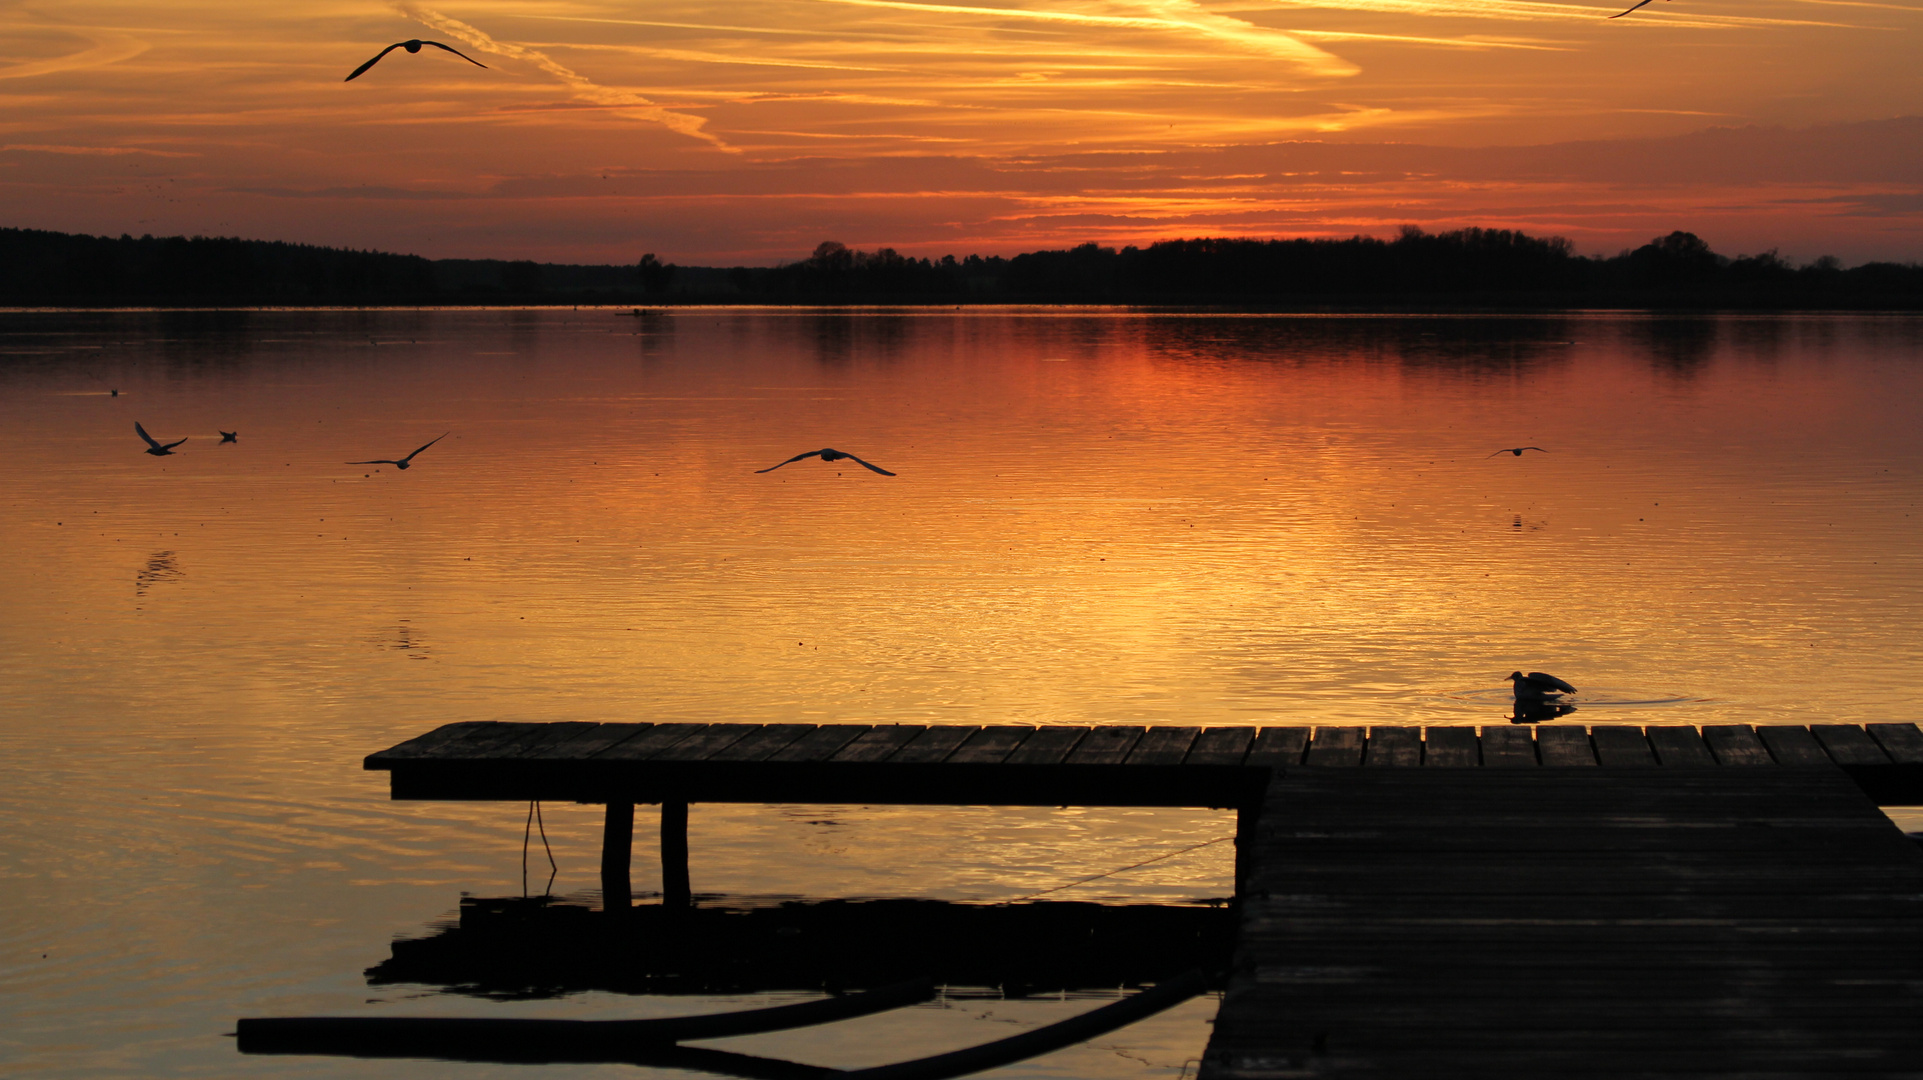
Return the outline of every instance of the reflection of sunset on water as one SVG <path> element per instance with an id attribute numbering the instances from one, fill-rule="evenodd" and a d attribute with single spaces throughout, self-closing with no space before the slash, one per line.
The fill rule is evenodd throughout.
<path id="1" fill-rule="evenodd" d="M 634 318 L 579 311 L 175 313 L 10 316 L 0 413 L 15 438 L 5 521 L 11 571 L 0 578 L 0 743 L 21 769 L 7 791 L 18 896 L 9 939 L 49 958 L 17 979 L 42 1059 L 97 1075 L 115 1054 L 153 1058 L 152 1029 L 223 1031 L 233 1016 L 360 1011 L 370 998 L 359 973 L 470 891 L 498 897 L 518 890 L 524 806 L 393 802 L 361 756 L 446 722 L 472 720 L 1162 724 L 1507 724 L 1510 670 L 1554 672 L 1579 687 L 1573 723 L 1798 723 L 1889 719 L 1888 690 L 1914 681 L 1918 477 L 1916 324 L 1904 318 L 1418 318 L 1218 317 L 1026 310 L 847 312 L 722 308 Z M 696 806 L 688 826 L 695 894 L 720 899 L 870 896 L 1172 902 L 1227 894 L 1234 815 L 1214 810 Z M 543 809 L 564 895 L 596 887 L 602 808 L 550 802 Z M 1083 1077 L 1174 1076 L 1213 1008 L 1201 1001 L 1141 1035 L 1167 1072 L 1113 1072 L 1099 1048 L 1059 1066 Z M 597 1016 L 700 1011 L 698 1002 L 582 995 L 494 1006 L 504 1015 Z M 227 1075 L 232 1047 L 213 1037 L 179 1052 L 187 1073 Z M 816 457 L 759 475 L 771 463 L 827 444 L 887 466 L 894 478 Z M 144 454 L 132 416 L 188 442 L 164 459 Z M 908 1014 L 874 1053 L 926 1037 L 936 1020 Z M 435 1012 L 401 985 L 374 989 L 380 1010 Z M 412 449 L 451 429 L 407 470 L 352 463 Z M 846 1045 L 775 1042 L 777 1056 L 851 1055 Z M 639 853 L 634 888 L 658 888 L 653 861 Z"/>

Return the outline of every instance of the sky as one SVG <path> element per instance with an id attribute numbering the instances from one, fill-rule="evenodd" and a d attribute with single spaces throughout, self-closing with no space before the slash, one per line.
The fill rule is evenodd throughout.
<path id="1" fill-rule="evenodd" d="M 281 6 L 218 0 L 0 0 L 0 225 L 100 234 L 240 236 L 448 257 L 632 263 L 645 251 L 684 265 L 768 265 L 805 257 L 822 240 L 934 257 L 1205 236 L 1350 236 L 1482 226 L 1569 237 L 1583 253 L 1613 253 L 1681 228 L 1728 255 L 1776 249 L 1789 259 L 1923 260 L 1923 4 L 1838 0 L 1659 0 L 1616 20 L 1621 5 L 1535 0 L 638 0 L 321 0 Z M 352 83 L 343 77 L 387 44 L 419 36 L 453 45 L 486 68 L 439 50 L 395 51 Z"/>

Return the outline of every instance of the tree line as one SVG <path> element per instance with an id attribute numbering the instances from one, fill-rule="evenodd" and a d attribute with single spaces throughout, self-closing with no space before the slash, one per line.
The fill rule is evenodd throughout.
<path id="1" fill-rule="evenodd" d="M 1771 252 L 1732 258 L 1715 253 L 1701 238 L 1681 230 L 1613 256 L 1582 256 L 1567 239 L 1476 227 L 1436 234 L 1407 226 L 1393 239 L 1187 239 L 1116 248 L 1093 244 L 1017 255 L 913 258 L 884 247 L 870 253 L 823 241 L 808 258 L 773 267 L 678 267 L 649 255 L 625 267 L 496 260 L 429 260 L 415 256 L 225 238 L 100 237 L 0 228 L 0 305 L 261 305 L 529 303 L 1071 303 L 1212 305 L 1258 307 L 1622 306 L 1776 308 L 1923 308 L 1923 265 L 1876 262 L 1848 268 L 1828 257 L 1797 266 Z"/>

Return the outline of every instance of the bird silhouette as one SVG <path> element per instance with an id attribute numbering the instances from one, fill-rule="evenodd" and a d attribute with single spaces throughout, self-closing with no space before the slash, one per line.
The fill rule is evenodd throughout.
<path id="1" fill-rule="evenodd" d="M 845 458 L 853 461 L 871 471 L 886 476 L 893 476 L 897 474 L 873 465 L 851 454 L 830 448 L 799 454 L 775 466 L 761 470 L 756 470 L 757 474 L 771 472 L 787 464 L 809 458 L 818 456 L 825 462 L 832 462 Z"/>
<path id="2" fill-rule="evenodd" d="M 1539 672 L 1523 673 L 1517 670 L 1508 677 L 1514 687 L 1515 698 L 1519 701 L 1541 701 L 1553 694 L 1576 693 L 1576 687 L 1555 676 Z"/>
<path id="3" fill-rule="evenodd" d="M 1523 452 L 1527 450 L 1535 450 L 1539 452 L 1549 452 L 1542 448 L 1533 446 L 1525 446 L 1521 447 L 1500 449 L 1487 456 L 1490 457 L 1498 456 L 1503 453 L 1509 453 L 1518 457 L 1522 456 Z"/>
<path id="4" fill-rule="evenodd" d="M 1651 2 L 1651 0 L 1642 0 L 1628 9 L 1615 15 L 1607 16 L 1611 19 L 1619 18 L 1630 13 Z"/>
<path id="5" fill-rule="evenodd" d="M 419 39 L 412 39 L 388 46 L 375 56 L 353 71 L 344 81 L 351 81 L 365 72 L 396 48 L 402 48 L 411 54 L 418 54 L 424 45 L 430 45 L 452 53 L 484 69 L 488 67 L 449 46 L 438 42 Z"/>
<path id="6" fill-rule="evenodd" d="M 405 470 L 410 467 L 411 460 L 420 453 L 445 437 L 450 433 L 445 433 L 440 437 L 432 440 L 401 459 L 380 459 L 369 461 L 363 461 L 349 462 L 349 464 L 394 464 L 399 470 Z"/>
<path id="7" fill-rule="evenodd" d="M 161 444 L 145 431 L 143 427 L 136 421 L 134 427 L 141 438 L 148 443 L 148 448 L 145 453 L 156 456 L 165 456 L 174 453 L 173 449 L 188 440 L 184 438 L 168 444 Z"/>
<path id="8" fill-rule="evenodd" d="M 221 439 L 221 443 L 237 443 L 237 432 L 220 431 Z"/>

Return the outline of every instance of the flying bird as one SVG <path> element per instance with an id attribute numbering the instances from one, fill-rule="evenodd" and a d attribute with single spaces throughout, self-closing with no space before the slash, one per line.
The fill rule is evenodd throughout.
<path id="1" fill-rule="evenodd" d="M 1628 9 L 1615 15 L 1608 16 L 1609 19 L 1619 18 L 1630 13 L 1651 2 L 1651 0 L 1642 0 Z"/>
<path id="2" fill-rule="evenodd" d="M 237 432 L 220 431 L 219 434 L 222 436 L 221 443 L 237 443 Z"/>
<path id="3" fill-rule="evenodd" d="M 165 456 L 173 453 L 173 448 L 189 440 L 186 438 L 163 445 L 146 432 L 142 426 L 136 421 L 134 427 L 141 438 L 148 443 L 148 448 L 145 453 L 156 456 Z"/>
<path id="4" fill-rule="evenodd" d="M 391 45 L 353 71 L 344 81 L 352 81 L 372 67 L 390 52 L 397 48 L 402 48 L 411 54 L 418 54 L 424 45 L 430 45 L 452 53 L 484 69 L 488 66 L 476 61 L 450 46 L 434 41 L 427 41 L 419 39 L 413 39 Z"/>
<path id="5" fill-rule="evenodd" d="M 348 462 L 351 464 L 392 464 L 402 471 L 410 467 L 411 460 L 420 453 L 451 433 L 445 433 L 440 437 L 432 440 L 401 459 L 382 459 L 367 461 Z"/>
<path id="6" fill-rule="evenodd" d="M 1509 453 L 1518 457 L 1522 456 L 1523 452 L 1527 450 L 1535 450 L 1539 452 L 1549 452 L 1542 448 L 1533 446 L 1523 446 L 1525 447 L 1508 448 L 1500 449 L 1487 456 L 1490 457 L 1498 456 L 1503 453 Z"/>
<path id="7" fill-rule="evenodd" d="M 757 474 L 771 472 L 787 464 L 809 458 L 818 456 L 825 462 L 832 462 L 845 458 L 851 460 L 875 473 L 887 476 L 893 476 L 897 474 L 873 465 L 851 454 L 830 448 L 799 454 L 769 469 L 757 470 Z"/>
<path id="8" fill-rule="evenodd" d="M 1513 683 L 1515 696 L 1518 701 L 1541 701 L 1552 694 L 1575 693 L 1577 688 L 1567 682 L 1555 676 L 1539 672 L 1524 673 L 1517 671 L 1507 678 Z"/>

